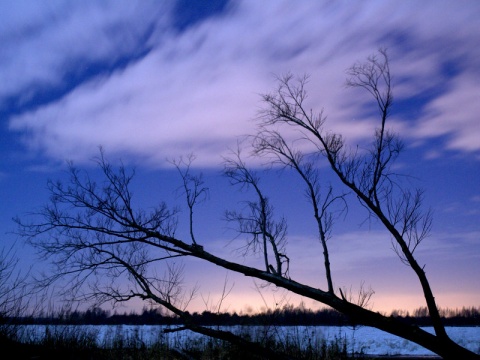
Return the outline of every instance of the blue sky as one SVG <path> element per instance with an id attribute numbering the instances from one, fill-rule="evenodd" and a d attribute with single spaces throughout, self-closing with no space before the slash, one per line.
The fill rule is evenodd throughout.
<path id="1" fill-rule="evenodd" d="M 226 231 L 221 214 L 242 198 L 219 174 L 222 157 L 235 144 L 239 136 L 255 132 L 254 118 L 262 105 L 260 95 L 275 88 L 274 74 L 310 74 L 308 107 L 326 112 L 329 130 L 342 132 L 350 144 L 363 144 L 373 132 L 377 119 L 368 110 L 368 98 L 344 86 L 346 68 L 384 47 L 388 49 L 394 81 L 394 105 L 390 125 L 405 139 L 406 149 L 397 166 L 427 192 L 425 205 L 434 209 L 433 234 L 418 249 L 417 256 L 425 265 L 440 307 L 480 306 L 480 119 L 480 3 L 476 1 L 214 1 L 181 1 L 22 1 L 0 2 L 0 155 L 0 221 L 4 245 L 15 244 L 13 216 L 24 216 L 47 201 L 46 180 L 64 177 L 66 159 L 89 170 L 101 144 L 109 158 L 137 167 L 136 183 L 140 206 L 150 206 L 156 198 L 182 204 L 175 191 L 180 183 L 167 160 L 194 152 L 197 170 L 203 172 L 211 193 L 209 201 L 201 206 L 197 226 L 200 237 L 219 253 L 232 256 L 232 233 Z M 331 243 L 332 268 L 335 286 L 357 289 L 362 282 L 374 289 L 373 307 L 380 310 L 424 306 L 414 276 L 396 257 L 387 238 L 375 224 L 362 224 L 365 216 L 352 205 L 349 221 L 336 226 Z M 298 259 L 291 271 L 306 281 L 324 288 L 320 245 L 314 241 L 313 223 L 295 179 L 274 173 L 263 180 L 279 213 L 289 217 L 289 252 Z M 264 303 L 252 281 L 228 275 L 233 290 L 223 305 L 230 310 L 259 309 L 285 298 L 283 292 L 267 290 Z M 203 283 L 195 304 L 199 309 L 218 300 L 226 273 L 192 262 L 185 267 L 199 278 L 187 277 L 190 283 Z M 16 243 L 24 263 L 39 265 L 29 248 Z"/>

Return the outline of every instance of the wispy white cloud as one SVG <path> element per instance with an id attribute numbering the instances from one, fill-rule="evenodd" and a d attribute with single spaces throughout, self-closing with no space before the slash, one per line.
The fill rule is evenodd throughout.
<path id="1" fill-rule="evenodd" d="M 1 2 L 0 7 L 1 18 L 0 35 L 2 46 L 0 78 L 3 84 L 0 90 L 0 96 L 19 95 L 26 101 L 36 91 L 44 91 L 50 87 L 61 86 L 66 72 L 75 74 L 86 69 L 82 68 L 98 62 L 113 63 L 123 56 L 130 55 L 138 51 L 148 43 L 148 33 L 152 27 L 165 28 L 164 18 L 153 2 L 120 2 L 108 1 L 100 3 L 92 1 L 78 2 L 61 1 L 51 2 L 20 1 L 11 3 Z"/>
<path id="2" fill-rule="evenodd" d="M 464 73 L 451 81 L 451 88 L 446 93 L 439 96 L 430 102 L 426 108 L 421 120 L 414 133 L 415 137 L 426 138 L 440 136 L 444 135 L 447 136 L 446 145 L 448 149 L 461 150 L 469 152 L 478 152 L 480 149 L 480 119 L 478 114 L 480 114 L 480 87 L 478 82 L 479 78 L 472 77 L 468 74 Z"/>
<path id="3" fill-rule="evenodd" d="M 53 7 L 40 18 L 42 31 L 20 35 L 20 41 L 9 43 L 8 52 L 16 61 L 5 58 L 0 59 L 2 83 L 9 84 L 1 90 L 0 96 L 8 97 L 23 92 L 27 97 L 32 95 L 25 89 L 37 90 L 47 85 L 57 85 L 63 81 L 64 70 L 70 63 L 81 64 L 134 54 L 138 49 L 134 46 L 150 25 L 155 28 L 148 41 L 153 50 L 125 68 L 83 83 L 58 100 L 10 119 L 10 129 L 24 133 L 25 142 L 33 150 L 40 150 L 53 159 L 87 160 L 96 153 L 98 145 L 103 145 L 108 151 L 129 154 L 152 164 L 162 164 L 164 159 L 195 151 L 200 164 L 217 164 L 226 148 L 234 144 L 237 136 L 253 132 L 253 120 L 260 105 L 258 94 L 270 91 L 274 85 L 272 74 L 311 73 L 309 106 L 321 110 L 323 106 L 329 118 L 328 126 L 358 142 L 373 132 L 374 119 L 361 117 L 366 98 L 354 96 L 343 88 L 344 70 L 357 60 L 361 60 L 381 46 L 389 47 L 392 58 L 392 69 L 398 81 L 396 98 L 405 99 L 442 87 L 441 91 L 421 110 L 409 136 L 422 140 L 443 135 L 448 137 L 447 148 L 468 152 L 479 152 L 480 129 L 476 117 L 478 113 L 478 71 L 480 51 L 474 44 L 477 40 L 479 7 L 476 2 L 421 4 L 414 2 L 371 2 L 365 3 L 319 2 L 234 2 L 222 16 L 210 18 L 179 34 L 167 30 L 169 8 L 160 10 L 141 5 L 124 7 L 89 5 L 85 9 L 71 5 Z M 444 70 L 449 61 L 461 64 L 453 78 Z M 27 23 L 34 13 L 18 18 L 16 24 Z M 8 38 L 18 38 L 8 27 L 1 32 Z"/>

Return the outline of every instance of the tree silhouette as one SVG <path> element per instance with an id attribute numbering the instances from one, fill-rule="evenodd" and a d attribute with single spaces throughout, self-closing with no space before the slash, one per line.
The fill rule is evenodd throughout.
<path id="1" fill-rule="evenodd" d="M 231 333 L 198 325 L 187 310 L 189 301 L 197 290 L 184 288 L 185 273 L 177 260 L 195 258 L 287 290 L 327 305 L 346 315 L 354 323 L 374 327 L 414 342 L 447 359 L 476 359 L 480 357 L 452 341 L 447 335 L 425 272 L 414 256 L 415 251 L 430 232 L 431 212 L 422 210 L 423 192 L 404 185 L 392 168 L 404 145 L 397 135 L 388 129 L 387 123 L 393 102 L 391 77 L 387 52 L 381 48 L 378 54 L 352 66 L 348 71 L 347 86 L 366 90 L 373 98 L 380 121 L 367 150 L 349 147 L 342 135 L 325 130 L 326 118 L 322 112 L 316 113 L 305 106 L 307 77 L 296 79 L 290 74 L 278 78 L 278 86 L 273 93 L 263 95 L 264 106 L 258 121 L 258 132 L 249 138 L 255 156 L 265 157 L 297 174 L 303 182 L 316 225 L 318 239 L 322 247 L 327 289 L 322 290 L 297 281 L 290 276 L 289 266 L 292 261 L 285 250 L 287 224 L 285 219 L 275 217 L 274 209 L 261 186 L 259 175 L 245 164 L 239 149 L 225 160 L 224 173 L 233 185 L 252 190 L 256 200 L 248 202 L 243 211 L 226 211 L 225 218 L 241 234 L 247 237 L 243 255 L 262 253 L 263 265 L 258 268 L 222 258 L 208 251 L 208 242 L 202 242 L 193 234 L 193 211 L 198 202 L 206 199 L 207 191 L 202 178 L 193 174 L 190 167 L 192 158 L 173 162 L 179 172 L 190 215 L 189 240 L 175 237 L 178 224 L 176 211 L 163 202 L 150 211 L 135 208 L 130 184 L 134 174 L 121 165 L 117 170 L 109 164 L 102 151 L 96 161 L 104 176 L 103 183 L 94 182 L 88 175 L 69 164 L 70 183 L 49 182 L 50 202 L 32 223 L 18 220 L 20 233 L 57 267 L 47 281 L 68 277 L 69 283 L 61 295 L 77 300 L 84 300 L 123 302 L 135 298 L 151 301 L 182 317 L 185 328 L 243 345 L 267 356 L 273 356 L 271 351 Z M 372 218 L 377 219 L 389 233 L 399 258 L 412 269 L 420 283 L 435 333 L 431 334 L 412 323 L 369 310 L 367 306 L 372 291 L 362 289 L 359 299 L 354 299 L 341 289 L 335 290 L 330 262 L 328 242 L 332 235 L 332 227 L 337 217 L 346 214 L 348 194 L 352 194 Z M 339 181 L 341 188 L 322 184 L 321 171 L 331 171 Z M 290 141 L 291 129 L 297 130 L 298 137 Z M 329 168 L 321 167 L 319 163 L 327 161 Z"/>

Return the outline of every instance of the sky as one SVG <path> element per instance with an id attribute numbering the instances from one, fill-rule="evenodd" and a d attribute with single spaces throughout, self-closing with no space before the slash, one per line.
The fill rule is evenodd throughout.
<path id="1" fill-rule="evenodd" d="M 365 143 L 373 133 L 379 119 L 364 110 L 369 98 L 345 86 L 346 69 L 382 48 L 387 48 L 393 79 L 394 102 L 390 122 L 404 140 L 407 148 L 396 166 L 425 190 L 425 206 L 433 210 L 434 218 L 431 236 L 415 251 L 420 263 L 424 265 L 440 307 L 480 306 L 480 119 L 480 2 L 475 0 L 443 1 L 221 1 L 32 1 L 0 1 L 0 155 L 0 219 L 3 246 L 15 246 L 23 264 L 42 266 L 31 250 L 16 237 L 13 216 L 25 217 L 48 201 L 47 179 L 63 179 L 66 161 L 73 161 L 76 166 L 95 172 L 92 161 L 102 145 L 108 158 L 136 168 L 136 188 L 139 206 L 151 206 L 152 198 L 182 204 L 178 194 L 179 179 L 169 160 L 193 153 L 195 171 L 204 173 L 210 199 L 199 206 L 197 237 L 215 253 L 234 257 L 237 244 L 221 219 L 226 208 L 234 208 L 247 195 L 236 192 L 221 175 L 222 159 L 243 135 L 255 133 L 255 119 L 263 105 L 260 96 L 276 88 L 275 76 L 289 73 L 309 76 L 307 105 L 327 115 L 327 129 L 342 133 L 350 145 Z M 400 262 L 391 248 L 390 241 L 376 224 L 367 222 L 361 208 L 351 205 L 348 220 L 336 226 L 330 244 L 334 286 L 350 289 L 355 295 L 361 284 L 376 291 L 370 304 L 374 310 L 413 309 L 423 305 L 420 288 L 411 270 Z M 278 212 L 289 220 L 288 245 L 292 274 L 311 285 L 325 289 L 320 245 L 315 239 L 313 219 L 298 183 L 292 174 L 269 172 L 262 181 Z M 225 281 L 231 294 L 221 303 L 223 310 L 248 312 L 300 300 L 278 289 L 266 288 L 261 296 L 258 283 L 195 261 L 185 264 L 189 282 L 202 284 L 192 307 L 199 310 L 217 307 Z M 305 299 L 307 307 L 319 306 Z"/>

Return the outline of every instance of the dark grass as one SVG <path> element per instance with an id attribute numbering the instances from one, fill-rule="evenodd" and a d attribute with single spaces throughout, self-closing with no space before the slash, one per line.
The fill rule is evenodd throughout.
<path id="1" fill-rule="evenodd" d="M 20 341 L 11 330 L 7 333 L 0 334 L 0 360 L 47 360 L 111 360 L 122 360 L 177 359 L 242 360 L 246 359 L 257 360 L 266 359 L 249 352 L 247 348 L 242 348 L 220 340 L 204 337 L 187 339 L 183 344 L 176 344 L 174 348 L 164 341 L 160 340 L 153 344 L 148 346 L 135 336 L 128 338 L 121 337 L 119 333 L 107 343 L 99 345 L 96 340 L 96 335 L 87 331 L 51 331 L 47 329 L 41 340 L 35 340 L 33 336 L 28 340 Z M 346 360 L 351 358 L 347 356 L 346 343 L 341 338 L 328 344 L 324 339 L 313 342 L 306 347 L 301 348 L 299 339 L 290 338 L 283 342 L 276 341 L 273 336 L 258 338 L 256 332 L 244 335 L 278 353 L 286 354 L 293 359 L 306 360 Z"/>
<path id="2" fill-rule="evenodd" d="M 97 345 L 96 334 L 86 331 L 67 331 L 59 332 L 47 330 L 41 341 L 31 339 L 21 342 L 15 337 L 15 331 L 2 332 L 0 328 L 0 359 L 5 360 L 128 360 L 148 360 L 152 359 L 179 360 L 203 359 L 207 360 L 265 360 L 265 358 L 251 353 L 246 349 L 215 339 L 203 337 L 187 339 L 184 343 L 175 345 L 175 348 L 160 339 L 152 345 L 147 345 L 138 338 L 138 334 L 128 338 L 122 337 L 119 332 L 108 343 Z M 259 342 L 270 349 L 288 356 L 293 359 L 304 360 L 348 360 L 352 359 L 375 360 L 427 360 L 440 359 L 439 357 L 417 356 L 377 356 L 362 354 L 348 354 L 346 340 L 340 337 L 330 342 L 320 338 L 312 338 L 306 346 L 301 346 L 303 333 L 299 333 L 280 342 L 272 336 L 261 336 L 257 333 L 242 333 L 244 337 Z"/>
<path id="3" fill-rule="evenodd" d="M 257 360 L 264 360 L 264 358 L 258 357 L 234 346 L 227 344 L 220 346 L 211 345 L 203 348 L 191 346 L 187 349 L 176 350 L 163 346 L 158 346 L 135 348 L 123 348 L 103 349 L 95 346 L 89 348 L 79 347 L 74 344 L 25 344 L 3 339 L 0 343 L 1 353 L 0 359 L 11 360 L 148 360 L 153 359 L 176 360 L 206 359 L 213 360 L 242 360 L 246 359 Z M 325 352 L 309 353 L 300 354 L 296 352 L 289 354 L 294 359 L 341 360 L 359 359 L 368 360 L 427 360 L 440 359 L 439 357 L 427 356 L 372 356 L 364 355 L 348 356 L 334 344 L 329 344 Z"/>
<path id="4" fill-rule="evenodd" d="M 53 347 L 41 344 L 4 343 L 2 346 L 2 359 L 23 360 L 30 360 L 34 359 L 43 360 L 111 360 L 109 359 L 121 360 L 172 359 L 209 359 L 214 360 L 218 359 L 241 360 L 247 359 L 256 360 L 262 360 L 266 358 L 256 356 L 243 350 L 229 346 L 214 347 L 205 349 L 190 349 L 181 351 L 167 348 L 133 348 L 111 349 L 92 348 L 88 349 L 84 348 L 80 349 L 59 346 Z M 313 356 L 310 354 L 294 357 L 294 359 L 343 360 L 350 359 L 347 355 L 329 353 L 323 356 L 319 354 Z"/>

